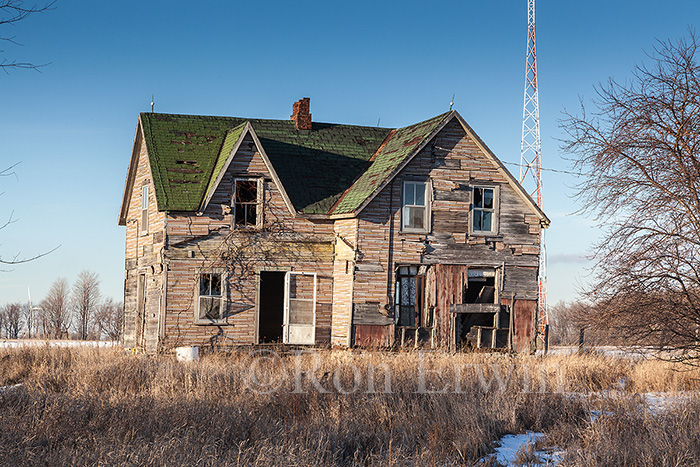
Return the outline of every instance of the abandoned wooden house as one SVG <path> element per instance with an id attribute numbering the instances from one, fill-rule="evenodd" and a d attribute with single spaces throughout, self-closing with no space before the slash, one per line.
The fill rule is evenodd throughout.
<path id="1" fill-rule="evenodd" d="M 529 353 L 535 344 L 540 233 L 550 222 L 529 195 L 455 110 L 406 127 L 393 129 L 312 122 L 308 97 L 295 103 L 291 120 L 275 120 L 143 113 L 139 116 L 119 219 L 126 229 L 124 346 L 150 352 L 183 345 L 246 345 L 278 342 L 302 345 L 362 346 L 414 345 L 456 348 L 464 346 L 502 348 Z"/>

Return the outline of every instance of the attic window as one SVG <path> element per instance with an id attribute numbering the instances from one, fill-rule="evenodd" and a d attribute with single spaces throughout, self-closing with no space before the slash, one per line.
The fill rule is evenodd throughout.
<path id="1" fill-rule="evenodd" d="M 259 203 L 260 205 L 260 181 L 255 179 L 235 179 L 234 184 L 233 204 L 234 208 L 234 216 L 233 220 L 234 226 L 249 227 L 254 227 L 258 226 L 260 214 Z"/>
<path id="2" fill-rule="evenodd" d="M 194 160 L 177 160 L 176 163 L 178 164 L 182 164 L 194 166 L 198 165 L 198 162 Z"/>
<path id="3" fill-rule="evenodd" d="M 148 205 L 149 189 L 149 185 L 142 185 L 141 210 L 141 234 L 144 235 L 148 233 L 149 227 Z"/>

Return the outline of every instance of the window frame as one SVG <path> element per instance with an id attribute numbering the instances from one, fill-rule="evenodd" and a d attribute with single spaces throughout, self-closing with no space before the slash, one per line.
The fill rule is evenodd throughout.
<path id="1" fill-rule="evenodd" d="M 233 181 L 233 189 L 231 201 L 231 215 L 232 213 L 231 223 L 233 228 L 242 229 L 260 229 L 262 225 L 262 221 L 263 215 L 262 211 L 263 187 L 262 179 L 251 177 L 235 177 Z M 237 216 L 236 212 L 237 208 L 237 204 L 252 205 L 254 204 L 251 202 L 237 203 L 236 198 L 238 182 L 242 181 L 249 182 L 255 182 L 256 186 L 256 199 L 255 203 L 256 209 L 255 220 L 255 224 L 237 224 L 236 221 Z"/>
<path id="2" fill-rule="evenodd" d="M 195 300 L 194 313 L 194 322 L 198 325 L 217 325 L 228 324 L 227 276 L 223 269 L 210 269 L 197 272 L 195 279 L 195 291 L 194 296 Z M 210 318 L 203 316 L 200 308 L 201 304 L 201 299 L 206 297 L 218 297 L 219 301 L 220 317 L 217 319 Z M 215 295 L 210 294 L 208 295 L 201 294 L 201 281 L 203 275 L 219 275 L 220 287 L 220 295 Z"/>
<path id="3" fill-rule="evenodd" d="M 147 183 L 142 185 L 141 190 L 141 201 L 140 234 L 143 235 L 148 235 L 150 226 L 149 223 L 149 198 L 150 194 L 149 185 Z"/>
<path id="4" fill-rule="evenodd" d="M 498 185 L 478 184 L 480 185 L 473 185 L 469 213 L 469 230 L 471 235 L 480 236 L 490 236 L 497 235 L 499 231 L 499 216 L 500 194 L 500 190 Z M 475 206 L 475 194 L 477 189 L 489 189 L 493 191 L 493 208 L 479 208 Z M 492 213 L 491 226 L 491 230 L 475 230 L 474 217 L 477 211 Z"/>
<path id="5" fill-rule="evenodd" d="M 430 180 L 413 180 L 409 179 L 402 182 L 401 191 L 401 213 L 400 217 L 401 227 L 400 231 L 406 233 L 429 233 L 431 230 L 431 215 L 432 193 Z M 406 207 L 421 207 L 421 205 L 413 204 L 406 204 L 406 190 L 409 185 L 414 186 L 419 185 L 423 185 L 424 189 L 424 205 L 422 205 L 424 212 L 423 218 L 424 224 L 422 228 L 405 226 L 406 216 Z M 415 188 L 414 190 L 414 199 L 415 197 Z"/>

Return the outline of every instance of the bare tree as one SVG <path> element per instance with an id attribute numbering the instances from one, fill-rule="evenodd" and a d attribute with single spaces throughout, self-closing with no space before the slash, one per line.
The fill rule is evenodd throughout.
<path id="1" fill-rule="evenodd" d="M 36 13 L 42 13 L 52 9 L 55 2 L 51 2 L 40 5 L 28 3 L 22 0 L 0 0 L 0 27 L 13 25 L 23 20 Z M 0 63 L 0 67 L 6 72 L 11 68 L 37 69 L 46 65 L 38 65 L 28 62 L 20 62 L 3 58 Z M 0 35 L 0 41 L 16 45 L 21 45 L 16 41 L 14 36 Z"/>
<path id="2" fill-rule="evenodd" d="M 675 349 L 677 358 L 685 360 L 700 358 L 700 153 L 700 73 L 697 38 L 691 30 L 689 38 L 674 42 L 659 42 L 650 56 L 650 64 L 636 67 L 629 82 L 621 83 L 611 79 L 597 89 L 597 97 L 593 102 L 596 112 L 589 116 L 582 107 L 582 116 L 567 115 L 562 125 L 569 135 L 564 149 L 576 156 L 575 168 L 587 174 L 577 186 L 577 197 L 582 203 L 582 212 L 593 214 L 603 232 L 603 239 L 595 249 L 597 279 L 587 294 L 595 299 L 595 306 L 587 316 L 588 324 L 630 341 Z"/>
<path id="3" fill-rule="evenodd" d="M 113 341 L 117 341 L 121 338 L 123 327 L 123 320 L 124 316 L 123 307 L 123 302 L 116 302 L 111 298 L 107 298 L 98 308 L 95 318 L 96 325 L 98 329 L 98 334 L 100 337 L 104 336 Z"/>
<path id="4" fill-rule="evenodd" d="M 22 326 L 22 306 L 18 303 L 11 303 L 5 305 L 0 311 L 1 318 L 0 319 L 0 323 L 6 337 L 12 339 L 18 339 Z"/>
<path id="5" fill-rule="evenodd" d="M 569 302 L 559 301 L 549 309 L 550 331 L 550 344 L 555 345 L 572 345 L 578 343 L 579 334 L 581 325 L 580 318 L 583 314 L 583 309 L 587 306 L 581 302 Z"/>
<path id="6" fill-rule="evenodd" d="M 69 286 L 68 282 L 65 278 L 61 278 L 54 281 L 46 297 L 41 303 L 40 308 L 40 325 L 46 337 L 60 338 L 68 336 L 68 330 L 70 323 L 69 290 Z"/>
<path id="7" fill-rule="evenodd" d="M 31 305 L 31 302 L 27 302 L 22 305 L 22 314 L 26 330 L 25 337 L 30 338 L 35 334 L 37 329 L 36 314 L 37 309 Z"/>
<path id="8" fill-rule="evenodd" d="M 90 271 L 84 270 L 79 273 L 78 278 L 73 287 L 72 300 L 72 305 L 75 313 L 78 333 L 81 340 L 86 340 L 90 335 L 95 313 L 96 313 L 100 300 L 99 279 L 97 274 Z"/>

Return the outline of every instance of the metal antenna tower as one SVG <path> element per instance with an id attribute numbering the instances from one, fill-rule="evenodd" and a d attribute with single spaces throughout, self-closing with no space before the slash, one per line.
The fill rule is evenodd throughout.
<path id="1" fill-rule="evenodd" d="M 535 24 L 535 0 L 528 0 L 528 27 L 525 78 L 522 136 L 521 143 L 520 182 L 524 187 L 528 176 L 532 179 L 526 184 L 531 188 L 534 183 L 534 190 L 530 192 L 537 205 L 542 209 L 541 148 L 537 70 Z M 548 323 L 546 259 L 545 237 L 543 228 L 540 235 L 540 257 L 538 277 L 539 292 L 538 311 L 538 333 L 542 335 L 546 349 L 547 345 L 546 338 Z"/>

